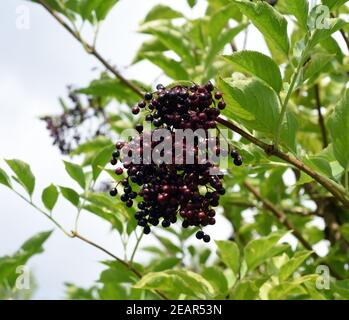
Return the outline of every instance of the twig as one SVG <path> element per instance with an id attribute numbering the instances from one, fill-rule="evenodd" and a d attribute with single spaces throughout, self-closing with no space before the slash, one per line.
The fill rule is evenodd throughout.
<path id="1" fill-rule="evenodd" d="M 284 225 L 288 230 L 292 230 L 293 231 L 293 235 L 300 241 L 305 248 L 312 251 L 313 249 L 311 245 L 306 241 L 302 235 L 291 223 L 287 218 L 287 215 L 281 210 L 276 207 L 267 199 L 262 197 L 262 196 L 258 190 L 254 187 L 249 182 L 245 181 L 244 185 L 256 198 L 257 199 L 262 202 L 264 207 L 270 211 L 276 216 L 280 223 Z"/>
<path id="2" fill-rule="evenodd" d="M 96 49 L 91 45 L 87 44 L 85 40 L 81 36 L 78 32 L 74 31 L 59 15 L 53 10 L 42 0 L 37 0 L 62 26 L 77 40 L 80 42 L 88 53 L 94 55 L 105 67 L 108 70 L 124 84 L 128 87 L 134 92 L 141 97 L 143 97 L 143 94 L 140 89 L 131 82 L 121 75 L 109 62 L 104 59 Z"/>
<path id="3" fill-rule="evenodd" d="M 347 197 L 331 180 L 324 177 L 309 167 L 299 160 L 294 157 L 274 148 L 273 145 L 270 145 L 256 138 L 250 134 L 229 121 L 220 117 L 216 119 L 220 123 L 233 131 L 239 134 L 246 139 L 259 147 L 265 151 L 269 155 L 273 155 L 281 159 L 297 168 L 305 173 L 311 177 L 326 189 L 347 208 L 349 208 L 349 200 Z"/>
<path id="4" fill-rule="evenodd" d="M 319 85 L 317 84 L 315 84 L 314 89 L 315 93 L 316 105 L 318 113 L 318 120 L 322 136 L 323 146 L 325 149 L 328 145 L 328 140 L 327 135 L 324 118 L 321 111 L 321 102 L 320 98 Z"/>
<path id="5" fill-rule="evenodd" d="M 279 209 L 272 203 L 267 199 L 263 197 L 257 189 L 252 186 L 249 182 L 245 181 L 244 186 L 260 201 L 261 201 L 264 207 L 274 214 L 281 224 L 283 224 L 287 229 L 292 231 L 292 233 L 302 244 L 306 249 L 312 251 L 312 256 L 317 259 L 321 258 L 313 249 L 311 245 L 293 225 L 287 218 L 287 215 L 283 211 Z M 334 276 L 338 279 L 343 279 L 343 277 L 337 273 L 337 271 L 332 268 L 329 264 L 324 262 L 329 268 Z"/>
<path id="6" fill-rule="evenodd" d="M 139 246 L 141 240 L 144 234 L 144 232 L 143 230 L 141 234 L 138 238 L 135 246 L 130 259 L 129 263 L 132 265 L 135 255 Z"/>
<path id="7" fill-rule="evenodd" d="M 84 237 L 78 233 L 74 231 L 72 231 L 72 237 L 77 238 L 94 247 L 102 251 L 120 263 L 126 267 L 140 279 L 144 276 L 143 275 L 131 265 L 122 260 L 106 249 L 99 245 Z M 168 297 L 161 292 L 157 290 L 154 290 L 155 293 L 165 300 L 168 300 Z"/>

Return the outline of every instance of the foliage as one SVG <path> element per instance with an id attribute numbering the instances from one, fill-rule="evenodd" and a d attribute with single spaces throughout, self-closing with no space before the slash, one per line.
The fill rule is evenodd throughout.
<path id="1" fill-rule="evenodd" d="M 6 160 L 9 170 L 0 169 L 0 184 L 17 192 L 17 182 L 30 197 L 20 194 L 29 204 L 33 205 L 68 236 L 85 240 L 76 231 L 71 235 L 51 214 L 58 200 L 64 198 L 74 206 L 78 217 L 82 210 L 100 217 L 124 240 L 127 251 L 130 237 L 137 239 L 137 245 L 125 261 L 120 258 L 103 262 L 105 268 L 96 284 L 86 289 L 67 283 L 67 298 L 75 299 L 349 299 L 349 253 L 349 138 L 349 96 L 348 85 L 349 57 L 348 22 L 349 7 L 342 1 L 321 1 L 333 11 L 331 16 L 323 16 L 305 0 L 279 0 L 274 7 L 265 1 L 225 0 L 207 0 L 207 9 L 204 16 L 192 20 L 169 6 L 159 5 L 146 14 L 138 31 L 148 36 L 135 55 L 133 65 L 147 61 L 157 66 L 168 79 L 168 83 L 187 81 L 202 83 L 210 80 L 223 92 L 227 107 L 223 113 L 222 130 L 226 126 L 240 135 L 226 137 L 241 149 L 245 164 L 223 177 L 227 192 L 221 204 L 223 221 L 233 229 L 230 239 L 216 241 L 212 248 L 192 241 L 195 230 L 168 229 L 155 235 L 153 246 L 142 246 L 142 237 L 136 227 L 133 208 L 126 208 L 96 185 L 116 176 L 108 164 L 114 146 L 108 137 L 98 136 L 78 144 L 63 163 L 76 188 L 52 184 L 42 191 L 43 206 L 32 202 L 35 185 L 35 178 L 28 164 L 20 160 Z M 123 129 L 132 128 L 139 120 L 131 115 L 130 109 L 148 86 L 134 80 L 128 81 L 102 59 L 93 45 L 88 45 L 79 32 L 76 37 L 107 69 L 99 79 L 94 79 L 87 88 L 79 88 L 74 94 L 90 99 L 99 99 L 110 132 L 116 137 Z M 61 17 L 74 33 L 80 23 L 87 21 L 94 27 L 99 24 L 118 1 L 36 0 L 48 8 L 50 13 Z M 25 263 L 29 256 L 42 250 L 26 246 L 13 257 L 0 259 L 0 282 L 13 286 L 13 268 L 18 262 Z M 251 24 L 259 30 L 269 50 L 268 54 L 242 48 L 234 37 L 247 31 Z M 317 265 L 327 265 L 331 276 L 329 289 L 320 289 Z M 139 243 L 140 249 L 152 256 L 147 263 L 141 265 L 133 261 Z M 322 258 L 315 252 L 315 244 L 326 249 Z M 4 276 L 4 264 L 11 260 L 11 267 Z M 188 5 L 195 9 L 196 1 L 188 1 Z M 117 104 L 117 110 L 108 107 Z"/>

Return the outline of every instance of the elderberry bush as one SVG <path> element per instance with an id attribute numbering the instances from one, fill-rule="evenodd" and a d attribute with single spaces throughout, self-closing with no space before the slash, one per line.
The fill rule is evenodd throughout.
<path id="1" fill-rule="evenodd" d="M 178 129 L 207 130 L 217 128 L 217 118 L 226 105 L 220 92 L 214 92 L 214 87 L 210 81 L 204 86 L 193 85 L 189 87 L 180 85 L 168 89 L 159 83 L 156 93 L 145 93 L 144 99 L 132 108 L 132 114 L 137 114 L 144 110 L 145 120 L 152 124 L 151 135 L 155 135 L 158 129 L 167 129 L 170 135 L 157 141 L 147 142 L 146 136 L 150 132 L 143 132 L 143 125 L 136 125 L 136 129 L 140 135 L 129 142 L 116 142 L 116 149 L 112 154 L 111 164 L 116 165 L 120 162 L 114 173 L 121 176 L 125 170 L 126 175 L 110 192 L 110 196 L 116 196 L 118 192 L 117 186 L 121 183 L 123 191 L 120 197 L 127 207 L 132 207 L 137 200 L 138 210 L 135 217 L 145 234 L 150 234 L 152 226 L 156 226 L 160 224 L 165 228 L 181 219 L 183 229 L 192 226 L 201 228 L 216 223 L 215 217 L 220 198 L 226 192 L 222 182 L 223 176 L 216 165 L 211 160 L 201 164 L 199 157 L 202 153 L 210 152 L 216 155 L 228 156 L 229 150 L 236 166 L 242 165 L 242 159 L 237 150 L 230 147 L 221 150 L 218 137 L 203 137 L 205 148 L 209 145 L 210 140 L 215 142 L 213 149 L 199 150 L 200 138 L 195 138 L 193 147 L 186 143 L 180 146 L 174 136 Z M 170 144 L 171 148 L 169 153 L 170 163 L 159 162 L 153 159 L 147 163 L 144 154 L 145 148 L 149 148 L 152 153 L 163 142 Z M 197 239 L 201 239 L 205 242 L 210 242 L 210 236 L 199 230 L 196 234 Z M 179 147 L 184 160 L 178 163 L 176 156 Z M 193 163 L 188 162 L 188 154 L 193 154 Z M 165 150 L 160 150 L 158 156 L 165 156 Z M 139 158 L 136 164 L 136 157 L 131 157 L 136 151 Z"/>

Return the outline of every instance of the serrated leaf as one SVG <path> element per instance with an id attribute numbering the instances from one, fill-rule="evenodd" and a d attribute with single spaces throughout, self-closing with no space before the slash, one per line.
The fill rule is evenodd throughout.
<path id="1" fill-rule="evenodd" d="M 227 107 L 224 112 L 224 114 L 233 119 L 237 117 L 248 127 L 255 130 L 272 134 L 275 132 L 279 117 L 280 107 L 277 95 L 273 89 L 257 79 L 254 78 L 250 79 L 233 81 L 226 79 L 220 79 L 218 85 L 219 89 L 223 92 Z"/>
<path id="2" fill-rule="evenodd" d="M 243 72 L 256 77 L 262 80 L 273 88 L 278 92 L 282 89 L 282 77 L 279 68 L 273 60 L 269 57 L 261 53 L 254 51 L 246 51 L 248 50 L 235 53 L 229 56 L 223 56 L 229 63 L 233 65 L 235 71 Z"/>
<path id="3" fill-rule="evenodd" d="M 333 147 L 335 157 L 344 169 L 348 171 L 349 165 L 349 141 L 347 133 L 349 132 L 349 89 L 347 89 L 343 97 L 336 106 L 334 111 L 331 115 L 328 122 L 328 126 L 331 136 Z"/>
<path id="4" fill-rule="evenodd" d="M 216 241 L 216 244 L 218 248 L 218 253 L 221 259 L 227 267 L 228 266 L 234 273 L 236 277 L 239 273 L 240 267 L 240 252 L 238 247 L 236 243 L 232 241 Z"/>
<path id="5" fill-rule="evenodd" d="M 285 231 L 278 231 L 273 233 L 267 237 L 264 237 L 259 239 L 253 240 L 246 245 L 244 249 L 244 257 L 246 261 L 248 269 L 252 270 L 258 266 L 263 263 L 268 259 L 276 255 L 281 253 L 285 248 L 275 246 L 278 242 L 286 233 Z"/>
<path id="6" fill-rule="evenodd" d="M 0 168 L 0 184 L 2 184 L 10 188 L 12 188 L 10 180 L 8 176 L 4 170 Z"/>
<path id="7" fill-rule="evenodd" d="M 52 184 L 51 185 L 44 189 L 42 193 L 42 201 L 46 208 L 50 211 L 53 209 L 57 201 L 59 194 L 56 186 Z"/>
<path id="8" fill-rule="evenodd" d="M 70 188 L 61 186 L 59 186 L 59 188 L 61 192 L 65 199 L 66 199 L 70 202 L 75 206 L 77 207 L 79 205 L 79 201 L 80 197 L 78 193 L 74 190 Z"/>
<path id="9" fill-rule="evenodd" d="M 249 18 L 256 27 L 263 35 L 267 39 L 281 52 L 287 57 L 289 50 L 289 42 L 287 32 L 287 20 L 271 6 L 264 2 L 259 2 L 255 3 L 251 2 L 243 2 L 234 0 L 239 7 L 241 12 Z"/>
<path id="10" fill-rule="evenodd" d="M 291 14 L 295 16 L 299 25 L 301 26 L 303 30 L 307 30 L 308 29 L 307 22 L 308 17 L 309 5 L 307 0 L 279 0 L 277 6 L 278 4 L 278 8 L 282 13 Z"/>
<path id="11" fill-rule="evenodd" d="M 86 180 L 85 175 L 82 169 L 79 165 L 66 161 L 64 161 L 65 168 L 70 177 L 74 180 L 84 189 L 85 189 L 86 185 Z"/>
<path id="12" fill-rule="evenodd" d="M 28 164 L 21 160 L 15 159 L 11 159 L 13 160 L 5 160 L 11 169 L 15 174 L 19 182 L 26 190 L 29 193 L 30 197 L 33 193 L 35 186 L 35 178 Z"/>
<path id="13" fill-rule="evenodd" d="M 297 251 L 294 256 L 280 268 L 279 274 L 279 278 L 281 282 L 287 280 L 302 264 L 312 253 L 313 252 L 305 251 Z"/>

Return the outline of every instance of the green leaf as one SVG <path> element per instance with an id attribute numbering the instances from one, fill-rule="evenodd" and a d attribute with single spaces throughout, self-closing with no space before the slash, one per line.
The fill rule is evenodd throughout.
<path id="1" fill-rule="evenodd" d="M 347 134 L 342 133 L 349 133 L 349 89 L 347 89 L 343 97 L 336 106 L 334 111 L 331 115 L 328 122 L 328 126 L 330 133 L 332 141 L 334 153 L 335 156 L 338 161 L 345 170 L 348 170 L 349 166 L 349 140 Z"/>
<path id="2" fill-rule="evenodd" d="M 211 283 L 215 290 L 215 291 L 221 295 L 225 295 L 228 290 L 228 282 L 222 270 L 215 266 L 210 266 L 212 267 L 204 267 L 201 273 L 204 278 Z"/>
<path id="3" fill-rule="evenodd" d="M 151 34 L 155 36 L 170 50 L 176 53 L 182 60 L 186 61 L 188 65 L 193 66 L 195 65 L 195 61 L 192 52 L 193 49 L 191 44 L 188 39 L 186 39 L 180 29 L 173 26 L 167 23 L 166 24 L 161 21 L 152 21 L 148 23 L 144 24 L 142 28 L 140 28 L 140 32 L 147 33 Z"/>
<path id="4" fill-rule="evenodd" d="M 119 217 L 114 213 L 103 207 L 91 204 L 87 204 L 89 205 L 84 205 L 83 208 L 84 209 L 92 213 L 109 222 L 114 229 L 116 229 L 121 235 L 123 232 L 123 223 L 125 222 L 120 221 Z M 122 205 L 120 202 L 118 205 Z"/>
<path id="5" fill-rule="evenodd" d="M 150 54 L 156 52 L 156 53 L 160 53 L 165 51 L 169 49 L 165 46 L 158 38 L 155 37 L 143 42 L 141 46 L 138 50 L 134 59 L 132 63 L 134 64 L 138 62 L 143 59 L 144 59 L 144 55 L 150 53 Z"/>
<path id="6" fill-rule="evenodd" d="M 303 295 L 301 294 L 306 294 L 307 292 L 301 285 L 301 284 L 314 282 L 318 276 L 319 275 L 306 275 L 308 276 L 301 277 L 296 279 L 296 280 L 289 282 L 284 282 L 280 284 L 275 286 L 269 291 L 268 296 L 270 300 L 278 300 L 287 299 L 292 296 Z"/>
<path id="7" fill-rule="evenodd" d="M 278 92 L 282 89 L 282 77 L 279 68 L 273 60 L 269 57 L 261 53 L 254 51 L 241 51 L 229 56 L 223 56 L 227 61 L 233 65 L 235 71 L 237 71 L 249 74 L 255 76 L 264 81 Z"/>
<path id="8" fill-rule="evenodd" d="M 347 0 L 322 0 L 322 3 L 327 6 L 331 10 L 335 9 L 343 5 L 347 2 L 349 1 Z"/>
<path id="9" fill-rule="evenodd" d="M 229 21 L 239 9 L 237 7 L 235 3 L 230 3 L 227 5 L 222 7 L 213 14 L 210 18 L 208 24 L 208 29 L 212 44 L 218 40 L 215 39 L 218 39 L 222 32 L 222 31 L 227 25 Z"/>
<path id="10" fill-rule="evenodd" d="M 280 107 L 277 95 L 273 89 L 257 79 L 253 78 L 251 79 L 230 81 L 229 79 L 222 80 L 221 78 L 218 84 L 219 89 L 223 92 L 227 107 L 224 112 L 228 117 L 233 119 L 237 117 L 248 127 L 255 130 L 272 134 L 275 132 L 279 117 Z"/>
<path id="11" fill-rule="evenodd" d="M 77 207 L 79 205 L 79 201 L 80 197 L 78 193 L 74 190 L 70 188 L 66 187 L 59 186 L 61 192 L 64 197 L 65 198 L 75 206 Z"/>
<path id="12" fill-rule="evenodd" d="M 325 68 L 328 64 L 334 57 L 334 55 L 330 54 L 319 53 L 315 53 L 311 58 L 310 62 L 306 64 L 304 68 L 304 72 L 303 79 L 304 81 L 318 74 L 321 70 Z"/>
<path id="13" fill-rule="evenodd" d="M 21 160 L 13 159 L 11 160 L 5 160 L 6 162 L 15 174 L 18 180 L 25 189 L 26 189 L 30 196 L 32 195 L 35 187 L 35 178 L 31 170 L 29 165 Z"/>
<path id="14" fill-rule="evenodd" d="M 151 271 L 156 272 L 158 272 L 163 271 L 168 269 L 172 269 L 176 266 L 181 262 L 181 259 L 174 257 L 168 257 L 159 260 L 155 262 L 157 263 L 151 265 Z"/>
<path id="15" fill-rule="evenodd" d="M 42 193 L 42 201 L 46 208 L 50 211 L 53 209 L 57 201 L 59 194 L 56 186 L 52 184 L 51 185 L 44 189 Z"/>
<path id="16" fill-rule="evenodd" d="M 196 5 L 197 1 L 198 0 L 187 0 L 188 5 L 192 8 Z"/>
<path id="17" fill-rule="evenodd" d="M 144 289 L 156 289 L 162 291 L 171 293 L 177 296 L 184 294 L 190 297 L 195 297 L 204 299 L 210 297 L 214 296 L 214 290 L 211 284 L 205 279 L 200 275 L 191 271 L 187 270 L 167 270 L 160 272 L 152 272 L 145 275 L 134 287 Z"/>
<path id="18" fill-rule="evenodd" d="M 186 69 L 182 66 L 181 62 L 179 62 L 173 59 L 166 57 L 163 53 L 159 52 L 149 52 L 143 54 L 142 57 L 143 58 L 148 60 L 160 68 L 166 75 L 175 80 L 189 80 L 190 78 Z"/>
<path id="19" fill-rule="evenodd" d="M 71 156 L 89 153 L 94 153 L 100 150 L 104 147 L 108 146 L 112 144 L 112 141 L 108 138 L 103 136 L 99 136 L 94 139 L 81 144 L 70 153 Z"/>
<path id="20" fill-rule="evenodd" d="M 109 161 L 110 161 L 112 153 L 115 148 L 114 145 L 109 145 L 105 147 L 104 147 L 95 157 L 92 162 L 93 179 L 96 180 L 102 171 L 102 167 L 103 169 Z"/>
<path id="21" fill-rule="evenodd" d="M 267 237 L 264 237 L 259 239 L 253 240 L 246 245 L 244 249 L 244 257 L 246 261 L 248 269 L 252 270 L 258 266 L 263 263 L 268 259 L 274 256 L 279 254 L 285 250 L 285 248 L 276 245 L 278 242 L 286 233 L 285 231 L 278 231 L 273 233 Z"/>
<path id="22" fill-rule="evenodd" d="M 117 4 L 119 0 L 100 0 L 100 2 L 98 6 L 95 10 L 96 16 L 98 21 L 101 21 L 105 19 L 107 15 L 113 7 Z"/>
<path id="23" fill-rule="evenodd" d="M 246 28 L 247 24 L 240 24 L 239 26 L 222 31 L 217 38 L 213 39 L 208 51 L 205 61 L 205 65 L 209 67 L 215 59 L 216 55 L 222 51 L 227 43 L 230 43 L 240 32 Z"/>
<path id="24" fill-rule="evenodd" d="M 257 286 L 255 281 L 249 280 L 242 280 L 244 281 L 239 281 L 237 285 L 235 286 L 230 294 L 230 300 L 253 300 L 257 298 L 258 296 L 259 289 Z"/>
<path id="25" fill-rule="evenodd" d="M 162 19 L 170 19 L 179 18 L 183 17 L 183 14 L 175 10 L 168 6 L 159 4 L 155 6 L 149 11 L 144 20 L 144 23 L 147 22 Z"/>
<path id="26" fill-rule="evenodd" d="M 43 252 L 43 246 L 44 242 L 48 239 L 52 232 L 53 231 L 48 232 L 43 232 L 38 234 L 26 241 L 16 253 L 11 256 L 0 257 L 0 287 L 2 283 L 3 284 L 8 285 L 12 288 L 15 284 L 17 278 L 19 274 L 16 272 L 17 267 L 25 265 L 30 258 L 35 255 Z"/>
<path id="27" fill-rule="evenodd" d="M 271 44 L 286 56 L 288 55 L 289 49 L 289 42 L 287 32 L 287 20 L 271 6 L 264 2 L 259 2 L 255 3 L 249 2 L 241 2 L 234 0 L 239 7 L 241 12 L 249 18 L 256 27 Z"/>
<path id="28" fill-rule="evenodd" d="M 279 274 L 279 278 L 281 282 L 284 281 L 290 277 L 302 264 L 312 253 L 313 252 L 305 251 L 299 251 L 295 253 L 295 254 L 291 259 L 280 268 Z"/>
<path id="29" fill-rule="evenodd" d="M 345 240 L 349 242 L 349 223 L 346 223 L 340 226 L 340 230 L 341 234 Z"/>
<path id="30" fill-rule="evenodd" d="M 307 30 L 308 28 L 307 23 L 308 17 L 309 5 L 307 0 L 279 0 L 278 3 L 278 9 L 283 13 L 290 14 L 295 16 L 299 25 L 301 26 L 303 30 Z"/>
<path id="31" fill-rule="evenodd" d="M 239 273 L 240 267 L 240 252 L 238 247 L 236 243 L 232 241 L 216 241 L 216 244 L 218 248 L 218 253 L 221 259 L 224 263 L 226 265 L 234 272 L 234 273 L 236 277 Z"/>
<path id="32" fill-rule="evenodd" d="M 336 280 L 335 282 L 331 284 L 333 291 L 340 295 L 343 299 L 348 300 L 349 298 L 349 280 Z"/>
<path id="33" fill-rule="evenodd" d="M 104 75 L 101 79 L 94 80 L 90 83 L 88 87 L 76 90 L 77 93 L 81 93 L 98 97 L 113 97 L 120 102 L 125 102 L 129 104 L 132 104 L 139 100 L 139 96 L 128 87 L 119 80 L 114 78 L 110 78 Z"/>
<path id="34" fill-rule="evenodd" d="M 67 172 L 73 180 L 75 180 L 84 190 L 86 186 L 86 184 L 85 175 L 82 169 L 79 165 L 65 161 L 64 162 L 65 168 Z"/>
<path id="35" fill-rule="evenodd" d="M 10 180 L 8 176 L 4 170 L 0 168 L 0 183 L 10 188 L 12 188 Z"/>

